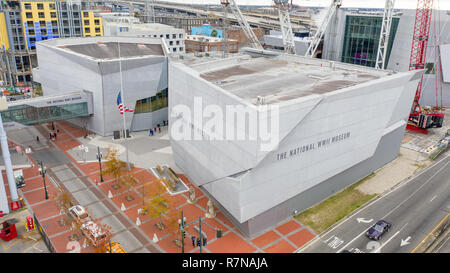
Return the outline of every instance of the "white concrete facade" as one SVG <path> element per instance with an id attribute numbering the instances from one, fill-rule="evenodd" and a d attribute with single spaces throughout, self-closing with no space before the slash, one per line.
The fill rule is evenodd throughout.
<path id="1" fill-rule="evenodd" d="M 71 50 L 70 46 L 92 46 L 84 51 L 87 55 L 98 47 L 100 53 L 105 52 L 117 53 L 114 49 L 118 41 L 122 46 L 122 55 L 121 63 L 122 67 L 123 95 L 122 99 L 126 107 L 134 109 L 136 105 L 136 101 L 154 96 L 159 91 L 167 89 L 167 51 L 161 39 L 157 38 L 105 37 L 90 37 L 86 38 L 55 39 L 37 43 L 37 54 L 39 62 L 39 68 L 33 71 L 42 86 L 44 96 L 50 96 L 82 91 L 92 96 L 93 106 L 93 114 L 89 117 L 70 120 L 75 124 L 103 136 L 113 135 L 114 131 L 123 130 L 123 118 L 118 109 L 117 98 L 120 88 L 120 70 L 119 58 L 115 57 L 107 58 L 98 58 L 90 56 Z M 154 112 L 139 114 L 132 112 L 126 112 L 126 128 L 132 130 L 146 130 L 167 119 L 167 107 Z M 161 50 L 156 55 L 149 53 L 147 46 L 155 45 Z M 140 121 L 141 114 L 146 116 L 145 122 Z M 100 45 L 99 42 L 107 45 Z M 129 50 L 125 47 L 129 45 Z M 124 57 L 127 53 L 129 57 Z"/>
<path id="2" fill-rule="evenodd" d="M 201 185 L 240 225 L 250 222 L 264 214 L 276 214 L 277 207 L 285 202 L 302 194 L 354 166 L 371 158 L 379 147 L 380 140 L 394 131 L 404 130 L 417 83 L 423 71 L 417 71 L 398 73 L 381 72 L 359 66 L 308 59 L 298 56 L 291 56 L 282 54 L 270 61 L 281 65 L 267 71 L 282 78 L 285 73 L 284 68 L 299 63 L 326 73 L 344 70 L 344 77 L 349 77 L 362 71 L 368 75 L 372 73 L 378 77 L 342 87 L 332 88 L 328 90 L 302 96 L 280 99 L 269 104 L 279 106 L 279 114 L 270 112 L 267 120 L 279 119 L 279 139 L 277 147 L 269 151 L 261 151 L 262 139 L 240 141 L 236 140 L 210 141 L 207 137 L 200 140 L 179 140 L 171 139 L 175 162 L 196 185 Z M 221 74 L 241 67 L 252 70 L 251 63 L 256 60 L 238 57 L 233 60 L 208 63 L 204 65 L 190 67 L 180 63 L 169 63 L 169 128 L 172 133 L 172 127 L 186 122 L 186 118 L 178 116 L 172 110 L 178 105 L 185 105 L 190 109 L 194 109 L 195 97 L 201 97 L 204 108 L 213 104 L 224 110 L 228 105 L 238 105 L 247 106 L 258 116 L 263 115 L 265 111 L 260 105 L 256 105 L 230 88 L 233 83 L 237 85 L 246 84 L 241 75 L 223 76 L 219 83 L 204 78 L 212 73 Z M 285 88 L 295 94 L 297 86 L 307 85 L 300 74 L 290 82 L 281 81 L 278 88 Z M 249 123 L 234 128 L 248 136 Z M 289 204 L 289 209 L 306 209 L 294 204 Z M 273 86 L 273 92 L 282 96 L 282 91 Z M 327 86 L 343 82 L 331 79 Z M 258 72 L 253 71 L 252 76 L 258 78 Z M 281 84 L 292 84 L 292 88 Z M 230 122 L 224 118 L 224 124 Z M 319 80 L 314 84 L 319 87 Z"/>
<path id="3" fill-rule="evenodd" d="M 184 29 L 180 29 L 167 25 L 152 23 L 143 24 L 141 23 L 108 22 L 104 22 L 103 27 L 105 36 L 117 36 L 136 37 L 140 37 L 159 38 L 164 39 L 170 53 L 181 54 L 185 54 L 185 44 L 186 34 Z"/>

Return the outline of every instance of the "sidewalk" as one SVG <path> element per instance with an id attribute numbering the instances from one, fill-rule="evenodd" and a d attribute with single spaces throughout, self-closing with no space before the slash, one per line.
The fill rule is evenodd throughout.
<path id="1" fill-rule="evenodd" d="M 201 227 L 208 237 L 208 244 L 202 248 L 202 252 L 218 253 L 216 252 L 229 253 L 243 252 L 252 253 L 277 252 L 291 253 L 315 237 L 314 233 L 295 219 L 291 218 L 275 227 L 260 234 L 255 238 L 247 238 L 216 208 L 217 217 L 213 218 L 205 218 L 207 197 L 200 188 L 195 187 L 187 178 L 183 176 L 173 162 L 166 126 L 159 135 L 148 136 L 148 132 L 132 133 L 133 139 L 125 141 L 116 141 L 107 137 L 83 138 L 87 132 L 63 122 L 54 123 L 61 130 L 53 143 L 73 162 L 50 166 L 48 174 L 56 183 L 70 191 L 78 202 L 88 208 L 96 218 L 102 219 L 102 223 L 110 225 L 114 232 L 113 240 L 117 240 L 129 252 L 165 252 L 172 253 L 181 252 L 181 248 L 173 242 L 178 237 L 178 233 L 170 233 L 166 230 L 160 230 L 154 225 L 160 220 L 137 213 L 142 206 L 142 186 L 158 182 L 150 169 L 158 164 L 167 164 L 179 174 L 188 187 L 194 187 L 198 201 L 194 204 L 187 203 L 188 193 L 183 193 L 172 195 L 165 193 L 176 205 L 175 211 L 180 214 L 182 210 L 188 222 L 196 220 L 200 217 L 208 224 L 223 231 L 223 237 L 218 239 L 215 232 L 205 225 Z M 98 161 L 96 161 L 97 146 L 101 147 L 105 157 L 105 148 L 109 145 L 128 147 L 130 160 L 136 167 L 133 172 L 141 183 L 131 191 L 132 200 L 128 201 L 125 197 L 129 194 L 124 186 L 118 188 L 112 177 L 104 177 L 104 183 L 96 185 L 100 181 Z M 59 252 L 67 252 L 64 248 L 68 241 L 69 231 L 58 226 L 59 212 L 47 201 L 42 201 L 43 192 L 39 186 L 35 185 L 37 189 L 26 191 L 24 197 L 31 205 L 41 221 L 47 225 L 46 229 Z M 199 236 L 193 225 L 187 228 L 185 243 L 185 252 L 195 253 L 200 251 L 199 247 L 192 245 L 191 236 Z M 25 180 L 32 187 L 34 181 L 40 181 L 32 170 L 26 169 Z M 80 155 L 76 150 L 81 143 L 89 148 L 84 164 L 84 155 Z M 44 135 L 45 124 L 37 127 Z M 157 238 L 157 242 L 153 242 L 153 238 Z M 163 215 L 163 221 L 168 218 Z M 124 152 L 121 156 L 124 160 Z M 51 190 L 55 190 L 54 184 Z M 110 192 L 112 197 L 108 198 Z"/>

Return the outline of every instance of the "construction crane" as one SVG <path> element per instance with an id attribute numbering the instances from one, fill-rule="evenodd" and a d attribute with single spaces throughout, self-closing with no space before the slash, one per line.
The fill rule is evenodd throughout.
<path id="1" fill-rule="evenodd" d="M 326 15 L 323 20 L 320 26 L 317 30 L 312 40 L 308 49 L 305 54 L 306 57 L 314 57 L 314 55 L 321 41 L 329 23 L 338 10 L 342 4 L 342 0 L 333 0 L 327 11 Z"/>
<path id="2" fill-rule="evenodd" d="M 230 8 L 241 28 L 242 28 L 252 47 L 258 49 L 262 50 L 263 48 L 254 32 L 252 30 L 250 26 L 245 18 L 234 0 L 225 0 L 220 2 L 228 2 L 228 5 L 230 5 Z"/>
<path id="3" fill-rule="evenodd" d="M 377 69 L 385 69 L 385 64 L 389 41 L 392 19 L 394 11 L 395 0 L 386 0 L 385 5 L 382 24 L 381 29 L 379 42 L 375 67 Z"/>
<path id="4" fill-rule="evenodd" d="M 433 0 L 418 0 L 413 35 L 411 50 L 409 70 L 416 70 L 425 68 L 426 57 L 431 21 L 433 5 Z M 435 109 L 425 110 L 420 106 L 419 102 L 421 95 L 423 83 L 423 76 L 422 76 L 415 93 L 413 104 L 406 129 L 412 131 L 428 134 L 428 128 L 437 127 L 442 127 L 444 116 L 442 110 L 442 106 L 436 105 Z"/>
<path id="5" fill-rule="evenodd" d="M 221 0 L 221 4 L 223 7 L 224 18 L 223 21 L 223 36 L 225 47 L 224 54 L 223 52 L 223 57 L 225 58 L 227 57 L 228 49 L 228 11 L 229 1 L 227 0 Z"/>
<path id="6" fill-rule="evenodd" d="M 155 18 L 154 5 L 154 0 L 145 0 L 145 7 L 144 11 L 145 13 L 144 22 L 147 23 L 154 23 L 156 22 Z"/>
<path id="7" fill-rule="evenodd" d="M 296 54 L 295 44 L 294 37 L 290 20 L 289 11 L 289 0 L 273 0 L 277 8 L 279 13 L 280 27 L 282 34 L 284 48 L 286 53 L 292 54 Z"/>

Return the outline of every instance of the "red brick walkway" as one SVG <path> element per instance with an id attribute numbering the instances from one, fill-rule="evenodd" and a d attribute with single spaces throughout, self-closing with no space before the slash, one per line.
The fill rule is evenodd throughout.
<path id="1" fill-rule="evenodd" d="M 216 209 L 217 215 L 214 219 L 205 218 L 207 197 L 200 189 L 196 187 L 184 176 L 180 175 L 187 185 L 195 188 L 198 202 L 194 204 L 187 203 L 187 193 L 171 196 L 165 193 L 175 205 L 175 209 L 178 214 L 182 211 L 188 222 L 196 220 L 201 216 L 204 221 L 215 228 L 220 228 L 223 232 L 223 237 L 217 240 L 215 231 L 203 224 L 202 229 L 208 237 L 208 244 L 202 248 L 202 252 L 221 253 L 262 253 L 266 252 L 291 253 L 302 246 L 315 237 L 313 233 L 295 219 L 291 218 L 275 227 L 266 231 L 255 238 L 250 239 L 243 235 L 221 212 Z M 123 204 L 126 216 L 135 224 L 138 217 L 142 224 L 138 227 L 151 238 L 156 234 L 159 240 L 156 245 L 165 252 L 173 253 L 182 251 L 174 242 L 178 234 L 173 234 L 165 230 L 158 229 L 155 225 L 160 219 L 152 219 L 148 216 L 138 215 L 138 209 L 142 208 L 142 193 L 143 185 L 150 185 L 158 182 L 149 170 L 136 168 L 132 171 L 141 183 L 128 193 L 124 186 L 118 187 L 112 176 L 104 176 L 104 182 L 97 186 L 105 195 L 112 194 L 111 200 L 120 208 Z M 39 184 L 43 182 L 38 176 L 39 174 L 36 167 L 24 171 L 26 186 L 22 191 L 25 198 L 41 221 L 46 227 L 46 231 L 51 232 L 51 238 L 58 252 L 66 252 L 66 247 L 70 233 L 58 224 L 59 212 L 54 204 L 50 201 L 42 201 L 43 189 Z M 99 181 L 99 172 L 98 163 L 88 163 L 84 164 L 76 161 L 69 155 L 68 150 L 81 144 L 73 137 L 81 137 L 87 133 L 83 130 L 63 122 L 54 122 L 60 131 L 55 142 L 56 146 L 67 155 L 92 182 Z M 187 230 L 187 235 L 185 241 L 185 252 L 199 252 L 199 247 L 192 247 L 191 234 L 198 237 L 198 233 L 193 226 L 189 226 Z M 124 198 L 130 194 L 134 199 L 130 201 Z M 53 184 L 49 189 L 52 195 L 55 191 Z M 164 215 L 163 222 L 168 219 Z"/>

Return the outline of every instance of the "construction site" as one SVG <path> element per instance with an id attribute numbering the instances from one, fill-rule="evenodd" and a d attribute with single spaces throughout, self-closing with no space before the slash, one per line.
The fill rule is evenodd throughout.
<path id="1" fill-rule="evenodd" d="M 3 47 L 0 56 L 1 86 L 4 90 L 1 100 L 0 137 L 4 170 L 0 184 L 0 214 L 10 216 L 3 223 L 4 241 L 30 237 L 17 234 L 13 225 L 26 219 L 19 233 L 42 238 L 49 252 L 99 252 L 115 253 L 136 252 L 210 252 L 322 252 L 362 248 L 351 244 L 362 234 L 360 230 L 340 248 L 322 249 L 329 244 L 315 245 L 338 221 L 318 229 L 301 215 L 355 185 L 360 193 L 372 196 L 366 202 L 371 204 L 441 164 L 425 185 L 441 172 L 448 172 L 448 160 L 450 89 L 450 12 L 440 0 L 418 0 L 406 7 L 393 0 L 370 6 L 349 6 L 345 0 L 324 1 L 316 5 L 304 6 L 304 1 L 274 0 L 268 5 L 243 5 L 237 0 L 218 0 L 211 4 L 192 1 L 34 1 L 7 1 L 0 8 L 0 42 Z M 42 2 L 47 12 L 55 11 L 54 37 L 30 41 L 30 27 L 23 12 L 40 10 Z M 419 235 L 413 234 L 417 248 L 391 248 L 392 252 L 413 252 L 420 248 Z M 26 90 L 14 90 L 18 86 L 35 88 L 29 98 L 19 98 Z M 426 243 L 447 250 L 446 238 Z M 447 200 L 436 193 L 432 198 L 444 207 Z M 29 251 L 42 247 L 34 243 L 17 249 Z M 11 57 L 25 53 L 29 61 L 14 61 Z M 350 218 L 363 204 L 358 204 L 343 217 Z M 22 39 L 14 39 L 13 33 L 23 28 Z M 66 192 L 70 197 L 66 204 L 59 199 Z M 17 170 L 22 170 L 21 187 L 17 180 Z M 450 181 L 445 178 L 436 183 L 446 186 Z M 64 35 L 60 32 L 64 26 L 72 28 Z M 20 210 L 19 221 L 11 216 Z M 449 234 L 441 225 L 440 234 Z M 378 246 L 380 251 L 390 240 Z M 430 223 L 435 225 L 440 213 Z M 67 15 L 71 24 L 64 25 Z"/>

